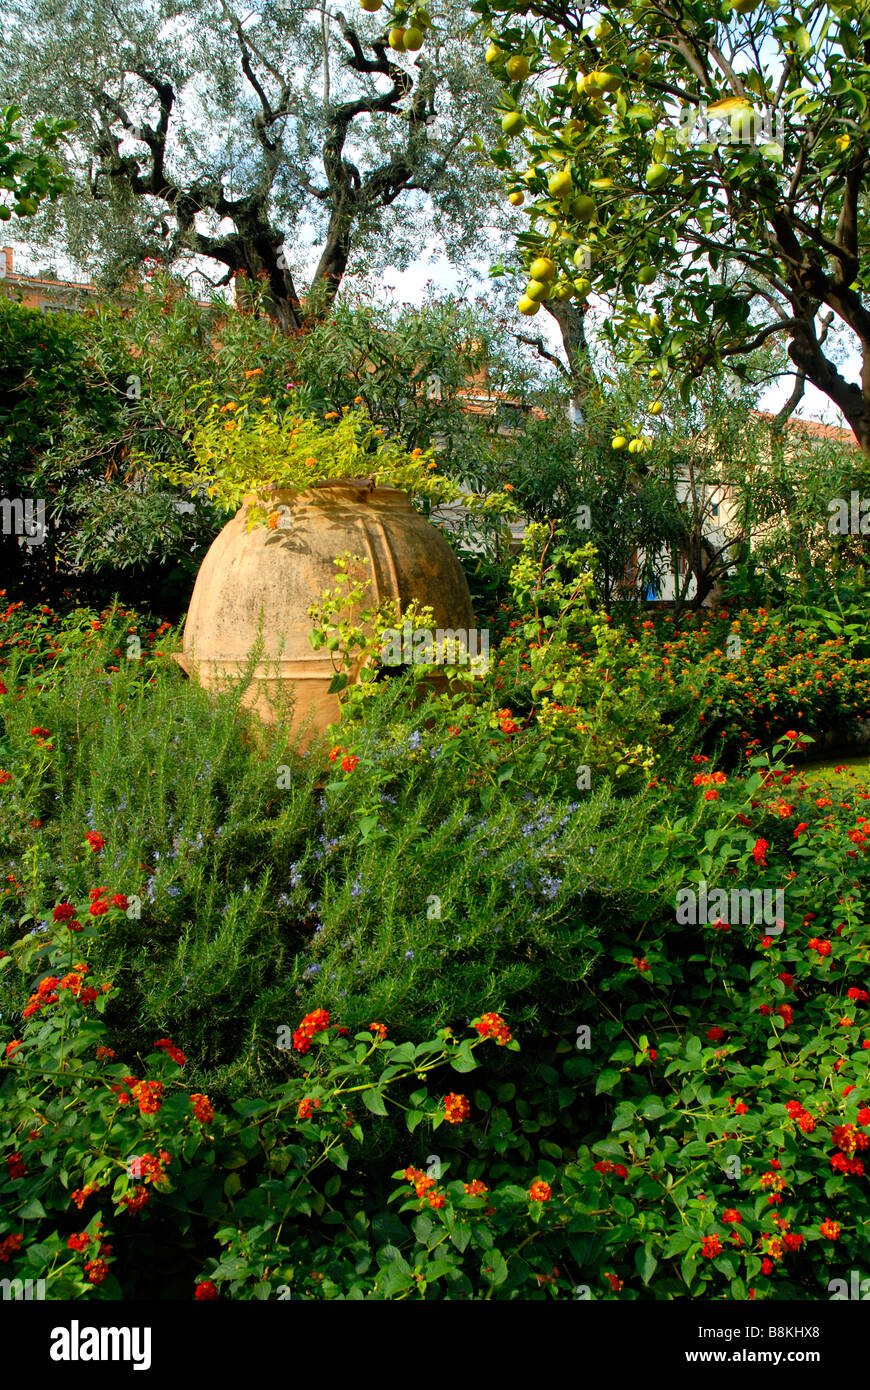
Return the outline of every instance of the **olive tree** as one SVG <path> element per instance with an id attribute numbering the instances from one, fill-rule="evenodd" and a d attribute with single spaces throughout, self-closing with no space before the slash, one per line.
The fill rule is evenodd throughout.
<path id="1" fill-rule="evenodd" d="M 76 138 L 64 159 L 76 187 L 43 230 L 63 239 L 67 253 L 90 269 L 114 269 L 120 281 L 150 256 L 171 268 L 190 264 L 216 269 L 216 285 L 240 276 L 254 283 L 269 314 L 288 332 L 327 310 L 349 268 L 410 264 L 434 236 L 455 252 L 477 248 L 486 226 L 512 217 L 487 154 L 472 140 L 497 88 L 477 49 L 462 36 L 468 14 L 455 3 L 433 24 L 422 7 L 404 9 L 386 24 L 375 0 L 349 16 L 323 1 L 318 9 L 300 0 L 257 0 L 243 7 L 228 0 L 13 0 L 5 9 L 7 43 L 0 54 L 0 91 L 25 92 L 28 114 L 57 113 L 77 122 Z"/>
<path id="2" fill-rule="evenodd" d="M 27 146 L 18 127 L 22 112 L 15 104 L 0 108 L 0 189 L 12 194 L 12 207 L 5 201 L 0 202 L 0 222 L 11 220 L 13 213 L 19 217 L 34 216 L 44 198 L 55 199 L 69 187 L 69 180 L 64 176 L 53 152 L 66 131 L 72 128 L 73 122 L 36 120 Z"/>

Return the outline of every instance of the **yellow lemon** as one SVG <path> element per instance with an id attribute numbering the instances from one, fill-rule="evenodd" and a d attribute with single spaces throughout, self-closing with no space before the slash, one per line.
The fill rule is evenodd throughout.
<path id="1" fill-rule="evenodd" d="M 529 60 L 523 55 L 515 55 L 508 60 L 506 66 L 506 70 L 509 77 L 514 81 L 520 81 L 525 80 L 529 73 Z"/>
<path id="2" fill-rule="evenodd" d="M 566 169 L 557 172 L 551 176 L 548 182 L 548 189 L 551 197 L 560 199 L 565 197 L 573 191 L 573 182 L 570 170 Z"/>
<path id="3" fill-rule="evenodd" d="M 546 257 L 539 257 L 532 262 L 530 269 L 530 273 L 532 280 L 542 283 L 546 283 L 550 281 L 555 277 L 556 271 L 556 265 L 552 260 Z"/>

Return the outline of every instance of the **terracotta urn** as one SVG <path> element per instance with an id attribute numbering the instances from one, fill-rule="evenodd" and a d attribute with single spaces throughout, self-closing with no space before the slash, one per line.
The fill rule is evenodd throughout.
<path id="1" fill-rule="evenodd" d="M 301 492 L 275 490 L 268 499 L 268 508 L 279 511 L 279 525 L 274 530 L 261 524 L 246 530 L 251 496 L 213 542 L 197 575 L 183 636 L 183 646 L 174 659 L 206 688 L 217 689 L 244 672 L 259 636 L 264 646 L 243 702 L 266 723 L 285 720 L 303 745 L 339 718 L 338 695 L 328 691 L 334 673 L 329 651 L 311 648 L 309 607 L 336 586 L 335 557 L 345 552 L 368 557 L 371 588 L 362 607 L 373 607 L 385 599 L 396 599 L 401 614 L 413 599 L 433 609 L 436 627 L 469 630 L 473 623 L 470 593 L 459 562 L 442 534 L 414 509 L 405 492 L 388 486 L 372 487 L 367 480 L 345 479 L 320 482 Z"/>

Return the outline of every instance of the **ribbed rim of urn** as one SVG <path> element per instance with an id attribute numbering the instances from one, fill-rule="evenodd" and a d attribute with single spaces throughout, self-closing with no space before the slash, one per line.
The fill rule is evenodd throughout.
<path id="1" fill-rule="evenodd" d="M 276 488 L 262 494 L 250 493 L 246 495 L 243 507 L 259 500 L 297 505 L 318 505 L 336 501 L 344 501 L 365 505 L 373 502 L 406 507 L 410 505 L 410 499 L 406 491 L 389 485 L 379 485 L 372 487 L 369 477 L 318 480 L 303 489 Z"/>

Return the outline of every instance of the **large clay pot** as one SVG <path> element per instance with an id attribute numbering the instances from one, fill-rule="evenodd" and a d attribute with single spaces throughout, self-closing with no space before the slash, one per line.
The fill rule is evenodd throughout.
<path id="1" fill-rule="evenodd" d="M 174 659 L 207 688 L 219 688 L 244 670 L 261 630 L 264 651 L 244 700 L 268 724 L 282 717 L 296 733 L 308 722 L 302 743 L 339 718 L 338 696 L 327 692 L 334 672 L 328 651 L 311 649 L 309 607 L 336 586 L 335 557 L 344 552 L 368 557 L 371 588 L 363 606 L 372 607 L 388 597 L 398 601 L 402 613 L 412 599 L 433 609 L 436 628 L 470 629 L 473 623 L 470 594 L 462 569 L 446 540 L 411 504 L 406 493 L 391 487 L 372 487 L 362 479 L 321 482 L 301 493 L 275 491 L 268 500 L 269 507 L 285 509 L 279 530 L 259 525 L 247 531 L 248 500 L 215 539 L 198 573 L 183 636 L 183 650 Z"/>

